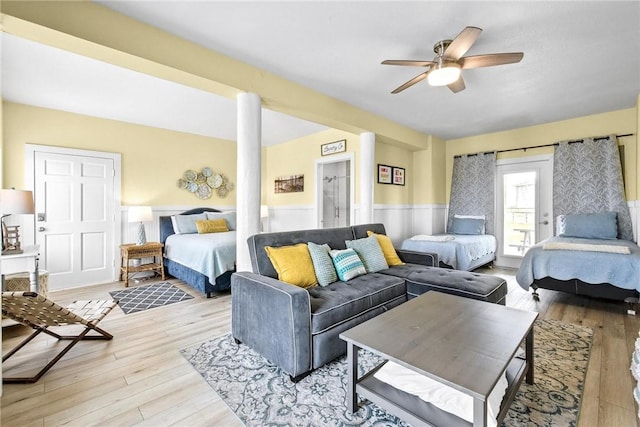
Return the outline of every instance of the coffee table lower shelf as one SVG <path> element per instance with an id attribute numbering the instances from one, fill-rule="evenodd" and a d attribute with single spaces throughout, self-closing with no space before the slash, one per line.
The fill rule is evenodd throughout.
<path id="1" fill-rule="evenodd" d="M 361 377 L 356 384 L 356 394 L 374 403 L 388 412 L 399 417 L 413 426 L 448 427 L 470 427 L 472 424 L 425 401 L 414 395 L 404 392 L 377 379 L 373 374 L 383 366 L 381 365 Z M 508 387 L 502 402 L 500 412 L 497 419 L 497 426 L 502 423 L 512 403 L 519 388 L 526 377 L 528 366 L 526 360 L 516 357 L 507 366 L 507 377 Z"/>

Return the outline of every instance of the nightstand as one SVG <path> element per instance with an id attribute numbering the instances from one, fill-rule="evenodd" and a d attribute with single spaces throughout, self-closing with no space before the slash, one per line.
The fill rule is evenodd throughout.
<path id="1" fill-rule="evenodd" d="M 132 244 L 123 244 L 120 246 L 121 252 L 121 265 L 120 269 L 119 280 L 123 280 L 124 276 L 125 287 L 128 287 L 129 281 L 129 274 L 144 271 L 153 271 L 161 275 L 162 279 L 165 279 L 162 251 L 164 244 L 156 242 L 149 242 L 142 245 Z M 151 258 L 154 260 L 150 263 L 130 266 L 130 261 L 136 259 L 142 259 L 144 258 Z"/>

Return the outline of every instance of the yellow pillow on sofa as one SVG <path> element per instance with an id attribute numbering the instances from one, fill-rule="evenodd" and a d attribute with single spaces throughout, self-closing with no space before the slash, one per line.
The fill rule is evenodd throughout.
<path id="1" fill-rule="evenodd" d="M 381 248 L 388 265 L 390 266 L 399 265 L 404 265 L 404 262 L 401 261 L 395 249 L 391 240 L 388 236 L 381 234 L 377 234 L 371 231 L 367 231 L 367 236 L 375 235 Z"/>
<path id="2" fill-rule="evenodd" d="M 295 244 L 297 245 L 277 247 L 266 246 L 265 249 L 269 258 L 278 274 L 278 279 L 284 282 L 304 288 L 308 288 L 317 284 L 317 280 L 311 257 L 306 243 Z"/>
<path id="3" fill-rule="evenodd" d="M 198 220 L 195 222 L 198 233 L 201 234 L 221 232 L 225 232 L 229 231 L 226 220 L 224 219 L 215 219 L 211 220 Z"/>

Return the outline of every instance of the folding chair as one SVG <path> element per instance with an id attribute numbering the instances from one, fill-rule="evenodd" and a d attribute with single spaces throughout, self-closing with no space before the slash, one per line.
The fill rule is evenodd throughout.
<path id="1" fill-rule="evenodd" d="M 34 383 L 44 374 L 77 343 L 81 340 L 111 340 L 114 336 L 96 326 L 116 305 L 118 301 L 110 300 L 76 301 L 65 308 L 51 300 L 33 292 L 2 292 L 2 314 L 16 321 L 34 329 L 34 333 L 2 357 L 2 363 L 42 332 L 61 340 L 73 340 L 41 370 L 34 377 L 23 377 L 3 378 L 3 383 Z M 48 329 L 52 326 L 66 326 L 68 325 L 84 325 L 85 329 L 79 335 L 60 335 Z M 93 330 L 101 335 L 86 335 Z"/>

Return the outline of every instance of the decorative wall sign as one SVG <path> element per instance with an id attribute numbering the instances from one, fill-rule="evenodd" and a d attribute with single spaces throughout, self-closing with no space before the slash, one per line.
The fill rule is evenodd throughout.
<path id="1" fill-rule="evenodd" d="M 205 167 L 199 172 L 192 170 L 187 170 L 183 173 L 183 177 L 177 180 L 177 186 L 190 192 L 195 194 L 199 199 L 209 199 L 215 190 L 218 197 L 225 198 L 229 192 L 233 190 L 234 185 L 225 175 L 214 172 L 210 167 Z"/>
<path id="2" fill-rule="evenodd" d="M 392 167 L 387 165 L 379 164 L 378 165 L 378 175 L 377 182 L 383 184 L 392 184 Z"/>
<path id="3" fill-rule="evenodd" d="M 304 192 L 304 174 L 299 175 L 277 177 L 274 182 L 275 186 L 275 193 L 279 193 Z"/>
<path id="4" fill-rule="evenodd" d="M 321 145 L 321 155 L 323 156 L 330 155 L 346 151 L 346 143 L 347 143 L 346 139 L 333 142 L 324 144 Z"/>
<path id="5" fill-rule="evenodd" d="M 398 185 L 405 185 L 405 169 L 403 168 L 397 167 L 393 167 L 392 170 L 393 180 L 393 184 Z"/>

